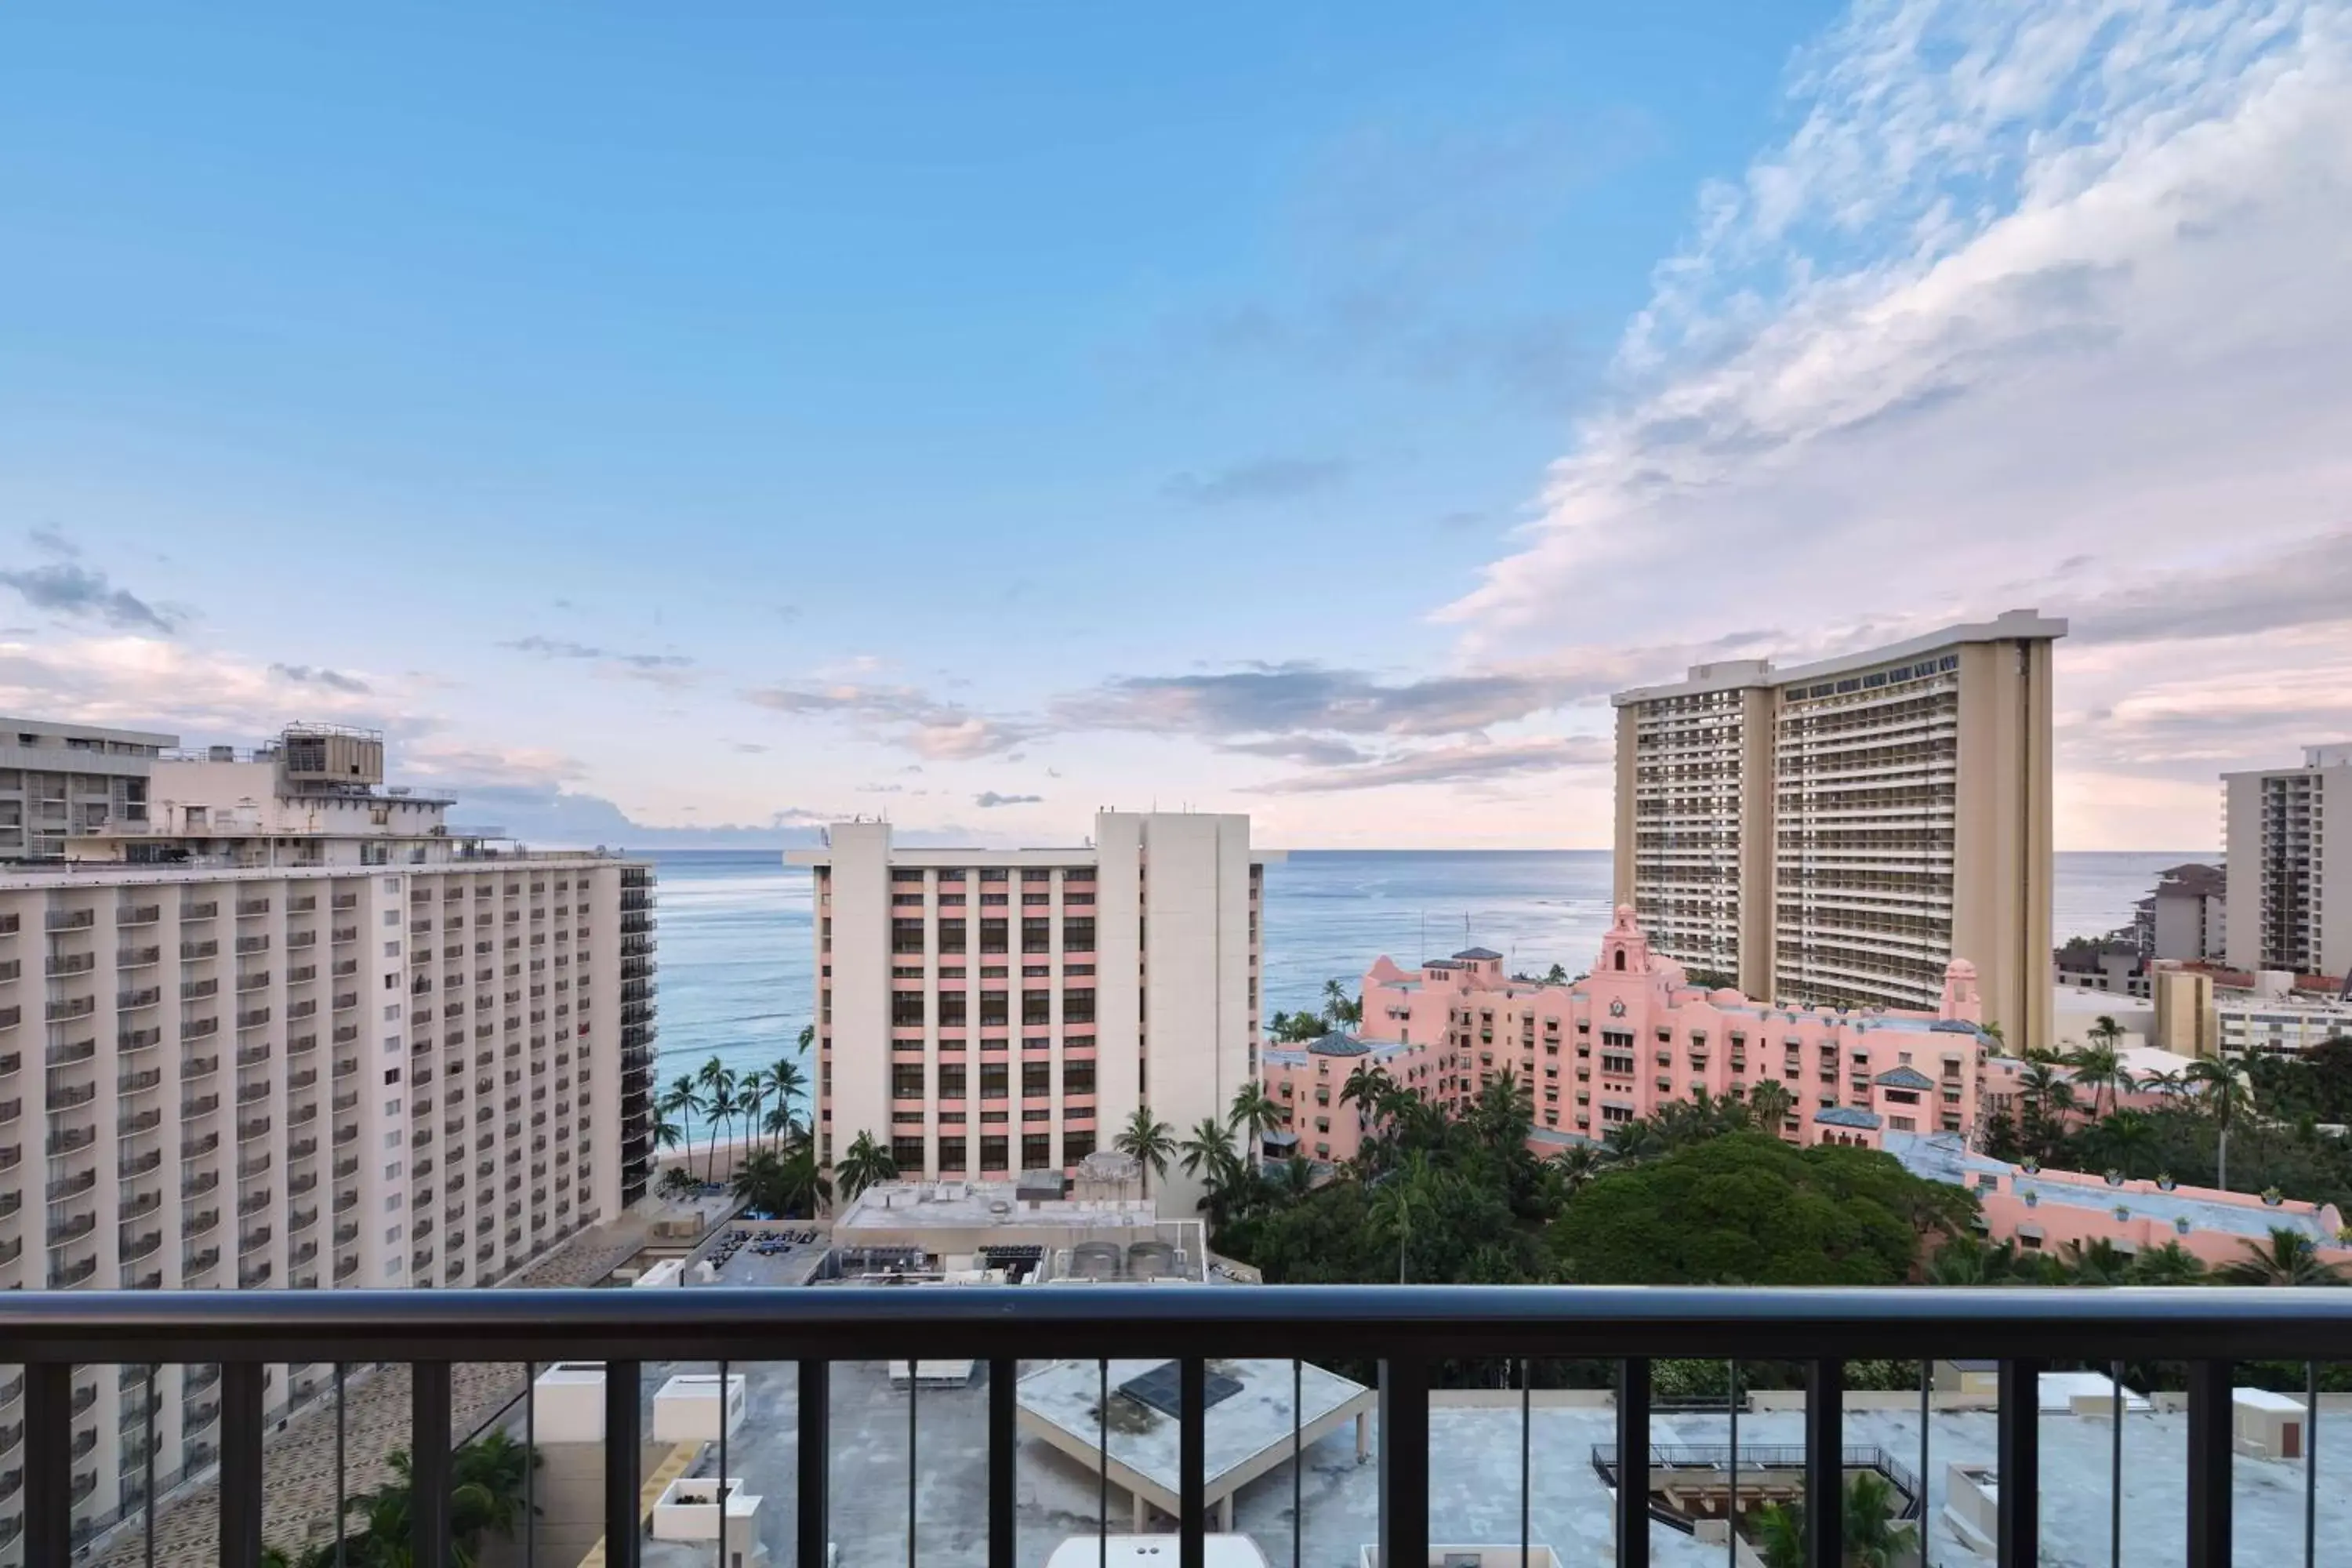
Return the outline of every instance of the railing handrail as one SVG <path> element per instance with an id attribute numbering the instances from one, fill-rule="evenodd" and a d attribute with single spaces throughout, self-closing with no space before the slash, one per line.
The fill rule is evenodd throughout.
<path id="1" fill-rule="evenodd" d="M 1810 1360 L 1975 1356 L 2095 1361 L 2148 1358 L 2352 1360 L 2352 1290 L 2252 1288 L 2058 1289 L 1905 1288 L 1901 1289 L 1377 1286 L 1085 1288 L 1050 1285 L 925 1290 L 788 1291 L 717 1287 L 656 1293 L 569 1290 L 268 1292 L 0 1292 L 0 1334 L 26 1362 L 336 1360 L 364 1337 L 374 1359 L 865 1359 L 918 1341 L 928 1356 L 1040 1359 L 1130 1355 L 1392 1356 L 1407 1342 L 1423 1360 L 1486 1356 L 1555 1358 L 1680 1357 Z"/>

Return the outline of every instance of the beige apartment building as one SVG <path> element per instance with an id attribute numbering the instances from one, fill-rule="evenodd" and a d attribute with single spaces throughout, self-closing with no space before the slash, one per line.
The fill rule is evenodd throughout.
<path id="1" fill-rule="evenodd" d="M 1069 1172 L 1112 1140 L 1139 1105 L 1182 1137 L 1202 1117 L 1222 1117 L 1257 1068 L 1263 865 L 1275 856 L 1251 848 L 1245 815 L 1102 813 L 1085 845 L 1003 851 L 897 845 L 886 822 L 835 823 L 824 850 L 789 853 L 787 862 L 814 867 L 818 986 L 818 1122 L 823 1157 L 831 1163 L 863 1131 L 891 1151 L 903 1177 L 1003 1180 L 1020 1171 Z M 1174 1168 L 1150 1184 L 1164 1213 L 1192 1216 L 1198 1188 Z"/>
<path id="2" fill-rule="evenodd" d="M 114 826 L 135 826 L 144 822 L 148 775 L 155 759 L 180 743 L 176 735 L 0 716 L 0 864 L 62 860 L 68 837 Z"/>
<path id="3" fill-rule="evenodd" d="M 1695 666 L 1683 682 L 1617 693 L 1615 900 L 1633 904 L 1658 950 L 1692 969 L 1718 972 L 1748 994 L 1803 1004 L 1912 1008 L 1935 1006 L 1948 962 L 1962 957 L 1977 965 L 1987 1021 L 2000 1025 L 2012 1047 L 2048 1041 L 2052 873 L 2052 652 L 2066 624 L 2027 609 L 1852 656 L 1778 670 L 1766 659 Z"/>
<path id="4" fill-rule="evenodd" d="M 2352 972 L 2352 742 L 2305 747 L 2302 767 L 2223 774 L 2227 872 L 2231 906 L 2226 936 L 2229 963 L 2235 969 L 2342 977 Z"/>
<path id="5" fill-rule="evenodd" d="M 0 1289 L 452 1289 L 493 1283 L 643 1193 L 650 1139 L 652 872 L 645 866 L 588 854 L 530 855 L 444 822 L 448 799 L 381 788 L 383 745 L 373 733 L 300 727 L 262 751 L 154 759 L 145 822 L 116 817 L 67 839 L 64 864 L 0 872 Z M 154 1401 L 153 1483 L 159 1493 L 211 1462 L 219 1412 L 216 1368 L 78 1368 L 73 1462 L 77 1528 L 95 1531 L 140 1503 L 149 1481 L 144 1402 Z M 271 1368 L 264 1400 L 279 1411 L 327 1384 L 331 1368 Z M 16 1538 L 21 1456 L 0 1451 L 0 1542 Z M 22 1434 L 0 1405 L 0 1446 Z"/>

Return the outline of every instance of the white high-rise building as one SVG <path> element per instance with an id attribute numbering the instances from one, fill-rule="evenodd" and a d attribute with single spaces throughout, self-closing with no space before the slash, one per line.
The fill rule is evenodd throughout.
<path id="1" fill-rule="evenodd" d="M 2305 747 L 2303 767 L 2224 774 L 2227 876 L 2231 907 L 2226 936 L 2229 963 L 2234 969 L 2342 976 L 2352 970 L 2352 742 Z"/>
<path id="2" fill-rule="evenodd" d="M 611 1218 L 644 1190 L 650 1137 L 651 868 L 599 854 L 529 854 L 444 822 L 449 800 L 383 787 L 380 736 L 299 727 L 262 751 L 154 759 L 144 822 L 118 817 L 66 838 L 64 865 L 0 871 L 0 1289 L 460 1288 L 498 1282 L 588 1223 Z M 78 1368 L 73 1466 L 78 1524 L 98 1529 L 143 1496 L 143 1368 Z M 163 1367 L 154 1391 L 157 1489 L 210 1462 L 218 1415 L 217 1369 Z M 325 1382 L 330 1368 L 270 1369 L 264 1400 L 278 1410 Z M 12 1536 L 21 1457 L 0 1452 L 0 1540 Z"/>
<path id="3" fill-rule="evenodd" d="M 1245 815 L 1103 813 L 1085 846 L 1001 851 L 898 846 L 885 822 L 834 824 L 825 850 L 787 856 L 814 868 L 819 1053 L 818 1124 L 823 1158 L 833 1163 L 861 1132 L 872 1135 L 908 1177 L 1000 1177 L 1020 1171 L 1069 1172 L 1090 1152 L 1108 1147 L 1139 1105 L 1181 1139 L 1203 1117 L 1222 1118 L 1257 1067 L 1263 864 L 1279 857 L 1251 849 Z M 1198 1188 L 1174 1168 L 1151 1183 L 1164 1212 L 1192 1215 Z"/>

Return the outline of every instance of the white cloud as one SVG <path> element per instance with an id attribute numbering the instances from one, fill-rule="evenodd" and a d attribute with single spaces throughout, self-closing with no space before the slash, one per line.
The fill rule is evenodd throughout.
<path id="1" fill-rule="evenodd" d="M 275 733 L 294 717 L 373 721 L 388 706 L 362 674 L 338 672 L 335 683 L 319 682 L 317 670 L 297 666 L 274 665 L 152 637 L 121 637 L 0 641 L 0 709 L 92 723 L 174 729 L 194 743 L 205 739 L 250 739 Z"/>
<path id="2" fill-rule="evenodd" d="M 2315 566 L 2340 574 L 2352 490 L 2352 16 L 2341 0 L 2057 0 L 1991 6 L 1969 0 L 1862 0 L 1800 68 L 1798 129 L 1732 184 L 1703 192 L 1696 237 L 1658 269 L 1654 297 L 1620 345 L 1615 398 L 1581 426 L 1522 545 L 1441 615 L 1461 626 L 1465 656 L 1527 646 L 1563 622 L 1587 649 L 1696 642 L 1733 626 L 1785 627 L 1775 646 L 1791 658 L 2018 604 L 2083 614 L 2085 639 L 2061 651 L 2062 702 L 2105 712 L 2202 658 L 2177 639 L 2282 625 L 2352 626 L 2352 601 L 2305 591 Z M 2276 731 L 2215 748 L 2215 761 L 2267 760 Z M 2266 646 L 2309 670 L 2327 638 Z M 2062 731 L 2062 766 L 2093 768 L 2080 736 Z"/>

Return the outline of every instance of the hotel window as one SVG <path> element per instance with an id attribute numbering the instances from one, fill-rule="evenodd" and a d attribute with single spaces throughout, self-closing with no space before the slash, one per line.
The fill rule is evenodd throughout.
<path id="1" fill-rule="evenodd" d="M 924 1141 L 919 1135 L 912 1136 L 894 1136 L 892 1140 L 892 1161 L 902 1177 L 920 1174 L 924 1167 Z"/>
<path id="2" fill-rule="evenodd" d="M 966 922 L 961 920 L 942 920 L 939 925 L 940 952 L 943 953 L 962 953 L 966 952 Z"/>
<path id="3" fill-rule="evenodd" d="M 1003 919 L 983 919 L 981 922 L 981 952 L 984 954 L 1003 954 L 1008 952 L 1008 922 Z"/>
<path id="4" fill-rule="evenodd" d="M 1045 1026 L 1051 1024 L 1051 993 L 1047 991 L 1024 991 L 1022 1019 L 1024 1026 Z"/>
<path id="5" fill-rule="evenodd" d="M 1096 947 L 1096 922 L 1090 918 L 1066 919 L 1063 924 L 1063 946 L 1066 952 L 1093 952 Z"/>
<path id="6" fill-rule="evenodd" d="M 983 1100 L 999 1100 L 1006 1098 L 1009 1092 L 1009 1070 L 1006 1064 L 983 1062 L 981 1068 L 981 1095 Z"/>
<path id="7" fill-rule="evenodd" d="M 966 1140 L 962 1137 L 941 1137 L 939 1142 L 939 1170 L 942 1173 L 961 1173 L 966 1169 Z"/>
<path id="8" fill-rule="evenodd" d="M 924 1071 L 922 1066 L 919 1064 L 894 1065 L 892 1071 L 892 1089 L 894 1099 L 921 1099 L 924 1092 Z"/>
<path id="9" fill-rule="evenodd" d="M 1082 1130 L 1065 1133 L 1064 1151 L 1066 1163 L 1076 1164 L 1095 1152 L 1095 1133 L 1090 1131 Z"/>
<path id="10" fill-rule="evenodd" d="M 1022 1140 L 1022 1169 L 1025 1171 L 1045 1170 L 1052 1167 L 1052 1137 L 1050 1133 L 1024 1133 Z"/>
<path id="11" fill-rule="evenodd" d="M 1003 1027 L 1008 1024 L 1007 994 L 1003 991 L 984 992 L 981 994 L 980 1023 L 982 1027 Z"/>
<path id="12" fill-rule="evenodd" d="M 892 996 L 892 1021 L 894 1027 L 921 1026 L 925 1021 L 924 997 L 921 992 L 893 992 Z"/>
<path id="13" fill-rule="evenodd" d="M 966 1067 L 961 1063 L 940 1065 L 939 1071 L 939 1093 L 942 1100 L 962 1100 L 966 1091 Z"/>
<path id="14" fill-rule="evenodd" d="M 1063 994 L 1063 1017 L 1066 1024 L 1089 1024 L 1095 1021 L 1095 991 L 1090 988 L 1066 989 Z"/>
<path id="15" fill-rule="evenodd" d="M 1092 1061 L 1080 1062 L 1066 1062 L 1063 1070 L 1064 1093 L 1067 1096 L 1090 1096 L 1096 1092 L 1096 1067 Z M 1286 1095 L 1289 1087 L 1286 1083 L 1283 1087 Z"/>
<path id="16" fill-rule="evenodd" d="M 1006 1171 L 1009 1155 L 1008 1140 L 1004 1134 L 982 1135 L 980 1141 L 981 1171 L 985 1173 L 1000 1173 Z"/>
<path id="17" fill-rule="evenodd" d="M 924 923 L 921 919 L 902 919 L 892 921 L 892 952 L 902 954 L 919 954 L 925 951 Z"/>
<path id="18" fill-rule="evenodd" d="M 1052 1093 L 1051 1062 L 1024 1062 L 1023 1066 L 1023 1092 L 1024 1096 L 1046 1096 Z"/>
<path id="19" fill-rule="evenodd" d="M 943 1026 L 962 1026 L 967 1022 L 967 995 L 961 992 L 941 992 L 939 997 L 939 1022 Z"/>
<path id="20" fill-rule="evenodd" d="M 1051 952 L 1051 920 L 1044 917 L 1031 918 L 1024 917 L 1021 923 L 1022 952 L 1025 954 L 1044 954 Z"/>

